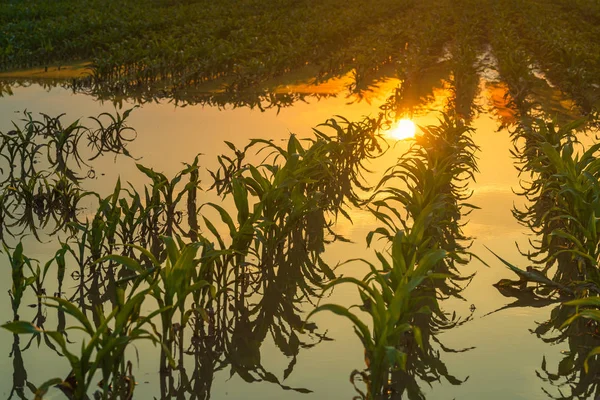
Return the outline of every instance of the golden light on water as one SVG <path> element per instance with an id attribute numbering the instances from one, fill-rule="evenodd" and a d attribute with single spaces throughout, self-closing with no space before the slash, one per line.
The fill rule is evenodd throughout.
<path id="1" fill-rule="evenodd" d="M 414 137 L 416 132 L 416 126 L 412 120 L 408 119 L 401 119 L 398 123 L 396 127 L 391 130 L 389 134 L 393 138 L 397 140 L 401 140 Z"/>

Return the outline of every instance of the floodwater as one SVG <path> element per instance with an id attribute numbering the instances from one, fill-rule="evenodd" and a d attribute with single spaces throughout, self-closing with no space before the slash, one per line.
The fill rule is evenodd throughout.
<path id="1" fill-rule="evenodd" d="M 465 274 L 476 272 L 475 278 L 462 294 L 467 301 L 449 300 L 442 303 L 445 310 L 472 319 L 438 336 L 444 346 L 451 349 L 474 348 L 465 352 L 440 352 L 440 358 L 450 373 L 465 383 L 453 385 L 445 381 L 421 384 L 428 399 L 548 399 L 547 391 L 557 396 L 558 390 L 537 376 L 545 356 L 549 370 L 556 369 L 565 345 L 548 345 L 529 331 L 548 318 L 552 307 L 500 309 L 513 301 L 498 292 L 492 285 L 504 278 L 514 279 L 514 275 L 486 250 L 485 245 L 515 265 L 526 266 L 528 261 L 518 253 L 515 242 L 526 250 L 530 232 L 513 218 L 511 208 L 523 202 L 513 191 L 518 189 L 519 180 L 510 151 L 512 146 L 508 131 L 498 127 L 511 115 L 498 107 L 500 86 L 484 81 L 477 101 L 483 109 L 472 122 L 474 142 L 479 146 L 478 159 L 479 172 L 470 187 L 474 191 L 470 202 L 481 208 L 469 215 L 464 232 L 474 238 L 472 251 L 488 263 L 489 267 L 475 259 L 463 268 Z M 217 168 L 216 157 L 228 150 L 223 141 L 230 141 L 239 148 L 255 137 L 283 142 L 291 133 L 310 138 L 312 128 L 338 114 L 355 121 L 366 115 L 376 115 L 394 82 L 389 82 L 361 101 L 344 93 L 319 98 L 310 96 L 290 107 L 280 109 L 236 108 L 195 105 L 176 107 L 169 102 L 147 103 L 133 111 L 127 123 L 137 130 L 137 137 L 127 149 L 138 161 L 124 157 L 103 156 L 92 163 L 97 177 L 82 184 L 104 195 L 111 193 L 117 178 L 138 188 L 149 182 L 134 166 L 137 162 L 171 177 L 200 153 L 202 187 L 210 187 L 210 176 L 205 170 Z M 227 399 L 350 399 L 356 394 L 349 380 L 352 370 L 365 368 L 362 346 L 346 319 L 323 312 L 314 318 L 319 332 L 332 340 L 321 340 L 315 335 L 299 334 L 302 342 L 315 345 L 300 350 L 292 373 L 283 381 L 284 373 L 291 361 L 268 335 L 260 347 L 260 364 L 288 387 L 309 389 L 313 393 L 300 393 L 269 382 L 248 383 L 232 371 L 228 361 L 215 374 L 207 398 L 196 393 L 196 398 Z M 20 110 L 55 115 L 65 112 L 64 122 L 114 111 L 113 104 L 61 88 L 46 89 L 36 84 L 12 88 L 13 95 L 0 98 L 0 130 L 11 129 L 10 121 L 20 119 Z M 16 358 L 13 335 L 0 329 L 0 396 L 18 398 L 15 388 L 25 381 L 38 385 L 48 379 L 68 376 L 69 364 L 45 345 L 34 342 L 25 350 L 29 337 L 21 336 L 19 345 L 22 361 Z M 351 211 L 353 223 L 340 219 L 335 231 L 351 239 L 352 243 L 337 242 L 326 247 L 325 258 L 332 265 L 353 258 L 374 259 L 374 252 L 366 246 L 365 237 L 376 225 L 372 217 L 364 211 Z M 148 343 L 136 344 L 138 354 L 132 353 L 137 384 L 134 399 L 159 398 L 159 350 Z M 445 83 L 440 79 L 431 89 L 413 119 L 417 125 L 434 124 L 446 100 Z M 369 166 L 374 172 L 368 177 L 372 184 L 408 148 L 410 141 L 390 140 L 393 145 L 386 155 Z M 24 239 L 25 254 L 43 263 L 57 250 L 56 242 L 49 239 L 41 244 L 30 236 Z M 0 263 L 4 276 L 0 281 L 0 293 L 6 297 L 0 312 L 3 321 L 10 321 L 12 316 L 7 292 L 11 286 L 8 262 L 3 256 Z M 354 288 L 340 287 L 321 301 L 349 305 L 358 301 Z M 367 269 L 363 263 L 353 262 L 339 267 L 337 273 L 349 276 L 363 277 Z M 36 310 L 26 307 L 35 300 L 30 293 L 22 304 L 21 319 L 32 320 Z M 202 192 L 198 201 L 221 201 L 213 193 Z M 46 398 L 59 399 L 64 395 L 52 388 Z M 56 316 L 47 310 L 47 325 L 55 326 Z M 67 276 L 64 290 L 68 292 L 77 284 Z M 191 372 L 194 367 L 192 357 L 184 362 Z M 24 388 L 25 398 L 34 398 L 28 388 Z M 124 100 L 121 111 L 134 105 Z M 301 309 L 310 312 L 311 304 L 302 304 Z M 188 392 L 180 398 L 193 397 Z"/>

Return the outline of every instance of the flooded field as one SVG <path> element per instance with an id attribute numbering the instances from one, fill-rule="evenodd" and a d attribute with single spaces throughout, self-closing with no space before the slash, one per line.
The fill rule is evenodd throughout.
<path id="1" fill-rule="evenodd" d="M 230 0 L 220 4 L 158 0 L 145 5 L 90 2 L 87 8 L 68 0 L 53 4 L 0 2 L 0 106 L 0 239 L 2 246 L 0 292 L 5 294 L 0 333 L 0 396 L 10 399 L 441 399 L 591 399 L 600 397 L 599 374 L 600 145 L 598 141 L 600 86 L 597 34 L 600 9 L 586 0 L 479 2 L 426 2 L 378 0 L 366 11 L 353 0 L 341 7 L 337 0 L 320 3 L 280 0 L 277 4 Z M 62 11 L 74 17 L 61 25 Z M 137 14 L 135 24 L 122 19 Z"/>

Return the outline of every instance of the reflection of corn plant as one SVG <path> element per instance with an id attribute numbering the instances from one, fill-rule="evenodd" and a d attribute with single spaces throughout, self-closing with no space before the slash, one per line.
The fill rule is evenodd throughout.
<path id="1" fill-rule="evenodd" d="M 568 351 L 563 352 L 563 356 L 555 371 L 550 371 L 545 358 L 542 360 L 541 371 L 537 374 L 541 379 L 558 388 L 561 399 L 570 399 L 591 398 L 597 395 L 600 389 L 597 378 L 600 368 L 597 356 L 600 352 L 600 342 L 598 335 L 600 316 L 598 309 L 600 304 L 598 296 L 591 296 L 569 301 L 552 309 L 550 320 L 541 324 L 536 328 L 535 333 L 546 342 L 554 344 L 563 343 L 568 344 Z M 565 393 L 563 387 L 568 385 L 570 393 Z M 548 391 L 544 389 L 547 394 L 554 398 Z M 554 335 L 548 335 L 551 331 Z"/>
<path id="2" fill-rule="evenodd" d="M 24 392 L 26 387 L 28 387 L 32 384 L 28 381 L 27 372 L 24 366 L 22 351 L 20 345 L 20 338 L 18 334 L 13 334 L 13 345 L 9 357 L 13 358 L 13 384 L 7 400 L 13 399 L 14 394 L 20 399 L 28 399 Z"/>
<path id="3" fill-rule="evenodd" d="M 134 141 L 137 135 L 134 129 L 126 125 L 126 120 L 135 107 L 127 110 L 122 114 L 115 111 L 114 115 L 110 113 L 103 113 L 96 117 L 90 117 L 97 123 L 98 128 L 93 130 L 89 129 L 87 139 L 89 143 L 88 145 L 94 149 L 95 153 L 90 159 L 91 161 L 103 154 L 115 154 L 115 156 L 121 153 L 127 156 L 130 155 L 126 147 L 130 143 Z M 105 127 L 102 120 L 103 116 L 107 118 L 109 122 Z"/>
<path id="4" fill-rule="evenodd" d="M 479 2 L 466 1 L 460 9 L 456 7 L 452 10 L 458 23 L 455 24 L 456 34 L 451 50 L 452 54 L 451 66 L 452 70 L 451 90 L 452 94 L 448 102 L 448 109 L 464 120 L 469 121 L 475 112 L 474 99 L 479 89 L 479 77 L 478 73 L 480 68 L 477 64 L 477 56 L 484 39 L 484 15 L 478 7 Z"/>
<path id="5" fill-rule="evenodd" d="M 565 10 L 552 3 L 528 4 L 520 3 L 517 14 L 521 14 L 515 20 L 517 27 L 531 51 L 554 84 L 571 97 L 585 115 L 597 108 L 600 95 L 598 88 L 598 68 L 597 64 L 598 52 L 594 44 L 593 35 L 590 31 L 590 26 L 585 17 L 565 20 L 557 16 L 555 12 L 576 12 L 569 2 L 569 9 Z"/>
<path id="6" fill-rule="evenodd" d="M 495 14 L 499 17 L 491 20 L 492 27 L 494 34 L 490 36 L 491 44 L 498 64 L 497 67 L 502 77 L 503 81 L 507 83 L 509 88 L 509 94 L 506 95 L 510 107 L 514 108 L 523 117 L 527 116 L 532 106 L 531 96 L 535 85 L 535 78 L 532 73 L 530 66 L 533 63 L 526 44 L 524 44 L 515 25 L 507 22 L 517 18 L 511 10 L 499 5 L 494 5 Z"/>
<path id="7" fill-rule="evenodd" d="M 192 179 L 185 186 L 183 190 L 177 191 L 177 186 L 184 176 L 188 175 L 192 176 L 196 174 L 198 170 L 198 157 L 196 157 L 193 163 L 180 172 L 171 180 L 164 175 L 138 164 L 137 168 L 152 180 L 151 191 L 146 188 L 145 195 L 146 207 L 148 211 L 148 218 L 143 227 L 143 232 L 151 241 L 150 247 L 156 255 L 160 245 L 159 240 L 160 235 L 172 236 L 175 234 L 186 234 L 181 230 L 180 223 L 181 211 L 178 210 L 178 206 L 184 196 L 197 189 L 197 182 Z"/>
<path id="8" fill-rule="evenodd" d="M 115 117 L 107 113 L 102 114 L 93 120 L 100 126 L 95 129 L 80 125 L 78 120 L 67 126 L 62 123 L 62 115 L 53 118 L 43 113 L 41 119 L 34 119 L 31 113 L 26 112 L 21 127 L 15 124 L 15 129 L 5 133 L 0 133 L 0 168 L 3 173 L 0 184 L 3 194 L 0 200 L 0 236 L 4 236 L 5 232 L 18 238 L 27 230 L 32 232 L 36 238 L 40 239 L 38 230 L 49 228 L 51 234 L 65 230 L 73 223 L 77 224 L 77 211 L 82 199 L 90 194 L 78 187 L 82 178 L 80 169 L 90 167 L 87 163 L 100 155 L 109 152 L 116 154 L 127 154 L 126 146 L 130 140 L 122 138 L 130 129 L 124 122 L 131 110 L 127 110 L 122 116 L 117 112 Z M 94 148 L 95 154 L 86 160 L 81 146 L 86 142 Z M 95 173 L 91 168 L 87 177 L 93 177 Z M 107 118 L 111 119 L 109 125 L 102 122 Z"/>
<path id="9" fill-rule="evenodd" d="M 600 321 L 600 301 L 600 296 L 590 296 L 570 301 L 564 303 L 565 306 L 576 306 L 575 314 L 571 315 L 567 320 L 563 322 L 560 328 L 564 328 L 574 324 L 575 321 L 582 318 L 591 321 L 586 325 L 594 325 L 596 328 L 595 334 L 598 334 L 598 324 Z M 597 346 L 588 353 L 584 363 L 585 372 L 589 374 L 589 360 L 594 357 L 600 354 L 600 346 Z"/>

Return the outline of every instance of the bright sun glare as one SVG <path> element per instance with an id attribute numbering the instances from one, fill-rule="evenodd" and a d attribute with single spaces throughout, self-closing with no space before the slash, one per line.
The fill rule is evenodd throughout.
<path id="1" fill-rule="evenodd" d="M 390 133 L 391 137 L 397 140 L 401 140 L 414 137 L 416 130 L 416 125 L 409 119 L 401 119 L 398 123 L 396 127 Z"/>

